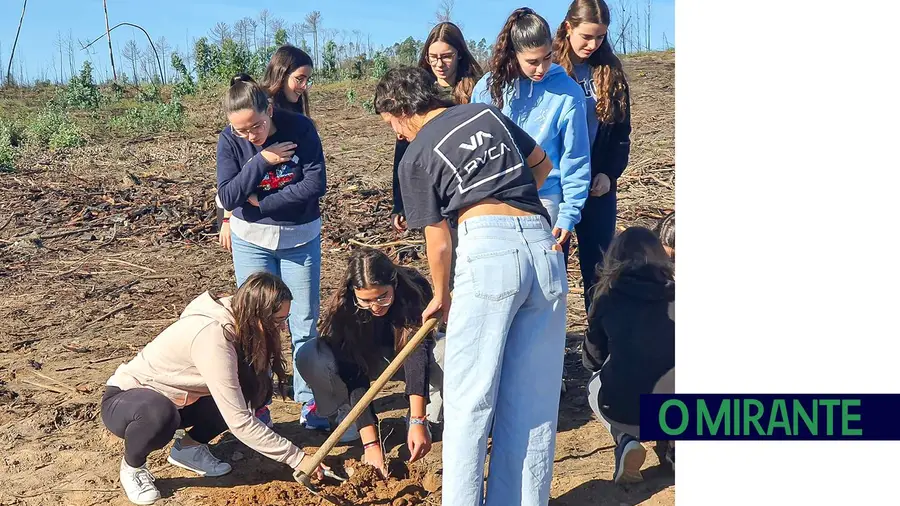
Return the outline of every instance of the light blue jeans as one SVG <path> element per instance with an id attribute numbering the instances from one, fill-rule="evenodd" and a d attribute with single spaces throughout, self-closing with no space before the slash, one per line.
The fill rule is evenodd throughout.
<path id="1" fill-rule="evenodd" d="M 294 401 L 304 403 L 312 400 L 312 391 L 297 371 L 296 356 L 301 346 L 316 337 L 316 323 L 319 315 L 321 258 L 321 235 L 301 246 L 287 249 L 271 250 L 257 246 L 241 239 L 232 233 L 232 252 L 238 287 L 255 272 L 264 271 L 277 275 L 283 280 L 290 290 L 293 298 L 288 323 L 291 336 L 292 350 Z"/>
<path id="2" fill-rule="evenodd" d="M 443 504 L 455 506 L 474 506 L 483 504 L 483 474 L 489 431 L 493 441 L 485 504 L 489 506 L 546 506 L 549 502 L 564 354 L 567 281 L 563 254 L 550 249 L 555 243 L 547 223 L 541 216 L 516 217 L 482 216 L 468 219 L 459 225 L 459 239 L 454 290 L 445 341 L 443 463 Z"/>

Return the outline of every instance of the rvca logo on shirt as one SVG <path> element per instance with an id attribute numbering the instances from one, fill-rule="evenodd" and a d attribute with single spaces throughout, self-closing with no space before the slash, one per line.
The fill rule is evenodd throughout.
<path id="1" fill-rule="evenodd" d="M 452 176 L 456 179 L 460 193 L 465 193 L 477 187 L 523 167 L 524 161 L 504 123 L 489 109 L 485 109 L 453 129 L 435 146 L 434 151 L 452 171 Z"/>

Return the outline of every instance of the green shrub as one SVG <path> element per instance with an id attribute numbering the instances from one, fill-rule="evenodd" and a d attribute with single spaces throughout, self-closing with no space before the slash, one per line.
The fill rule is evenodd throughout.
<path id="1" fill-rule="evenodd" d="M 174 97 L 181 97 L 189 95 L 193 95 L 196 91 L 196 86 L 192 77 L 188 71 L 183 61 L 177 52 L 171 55 L 171 62 L 172 66 L 176 71 L 180 79 L 174 84 L 172 92 Z"/>
<path id="2" fill-rule="evenodd" d="M 355 89 L 351 88 L 347 90 L 347 103 L 348 105 L 352 105 L 355 103 L 356 99 L 356 94 Z"/>
<path id="3" fill-rule="evenodd" d="M 386 56 L 383 53 L 379 52 L 374 56 L 372 68 L 372 77 L 377 80 L 379 80 L 386 74 L 389 69 L 389 62 Z"/>
<path id="4" fill-rule="evenodd" d="M 72 77 L 65 92 L 65 103 L 69 106 L 81 109 L 97 109 L 101 101 L 101 95 L 97 86 L 93 82 L 91 62 L 85 61 L 79 74 Z"/>
<path id="5" fill-rule="evenodd" d="M 19 134 L 16 125 L 0 120 L 0 172 L 14 171 L 17 152 L 16 148 L 19 143 Z"/>
<path id="6" fill-rule="evenodd" d="M 138 90 L 138 93 L 136 97 L 137 101 L 143 103 L 158 103 L 162 102 L 160 87 L 154 83 L 143 84 Z"/>
<path id="7" fill-rule="evenodd" d="M 34 145 L 55 149 L 65 147 L 75 147 L 84 145 L 85 140 L 79 128 L 62 108 L 51 104 L 47 107 L 30 118 L 25 129 L 24 141 Z"/>
<path id="8" fill-rule="evenodd" d="M 110 120 L 110 127 L 114 129 L 128 133 L 153 133 L 161 131 L 174 131 L 181 130 L 184 125 L 184 109 L 181 103 L 177 98 L 173 98 L 169 103 L 146 103 L 127 110 L 124 115 L 115 117 Z"/>

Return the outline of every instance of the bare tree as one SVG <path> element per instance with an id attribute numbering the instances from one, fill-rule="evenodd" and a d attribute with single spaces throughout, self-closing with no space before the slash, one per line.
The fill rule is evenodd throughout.
<path id="1" fill-rule="evenodd" d="M 66 52 L 68 59 L 70 72 L 70 76 L 74 76 L 76 71 L 75 52 L 75 45 L 72 31 L 70 28 L 66 42 Z"/>
<path id="2" fill-rule="evenodd" d="M 133 73 L 132 72 L 133 84 L 138 84 L 137 67 L 139 61 L 141 57 L 141 52 L 136 42 L 133 39 L 128 41 L 122 53 L 122 57 L 129 61 L 131 65 Z"/>
<path id="3" fill-rule="evenodd" d="M 61 84 L 65 82 L 64 78 L 63 51 L 65 45 L 61 36 L 61 32 L 57 31 L 57 37 L 54 43 L 55 47 L 59 50 L 59 83 Z"/>
<path id="4" fill-rule="evenodd" d="M 212 28 L 211 33 L 211 38 L 214 43 L 221 46 L 224 41 L 232 37 L 231 30 L 228 24 L 223 22 L 219 22 Z"/>
<path id="5" fill-rule="evenodd" d="M 271 33 L 273 37 L 273 44 L 274 42 L 274 37 L 277 32 L 281 29 L 285 29 L 285 23 L 284 19 L 276 17 L 272 17 L 269 22 L 269 33 Z"/>
<path id="6" fill-rule="evenodd" d="M 247 49 L 247 36 L 248 26 L 246 22 L 246 18 L 243 18 L 235 22 L 232 30 L 235 40 L 239 43 L 240 47 Z"/>
<path id="7" fill-rule="evenodd" d="M 651 29 L 652 11 L 652 0 L 647 0 L 645 12 L 646 16 L 646 50 L 651 52 L 652 48 L 652 33 Z"/>
<path id="8" fill-rule="evenodd" d="M 436 23 L 448 22 L 452 21 L 452 12 L 455 6 L 455 0 L 441 0 L 439 4 L 438 8 L 435 13 L 435 19 Z"/>
<path id="9" fill-rule="evenodd" d="M 302 47 L 302 43 L 305 38 L 305 29 L 301 23 L 293 23 L 291 26 L 289 31 L 292 44 L 298 47 Z"/>
<path id="10" fill-rule="evenodd" d="M 319 60 L 319 45 L 318 43 L 320 30 L 322 29 L 322 14 L 318 11 L 313 11 L 305 17 L 304 27 L 306 28 L 307 33 L 311 33 L 313 36 L 314 59 L 318 66 Z"/>
<path id="11" fill-rule="evenodd" d="M 253 42 L 253 50 L 256 51 L 258 50 L 258 46 L 256 38 L 256 31 L 258 26 L 258 22 L 254 18 L 246 17 L 245 21 L 248 27 L 248 34 L 249 40 Z"/>
<path id="12" fill-rule="evenodd" d="M 113 81 L 117 81 L 117 75 L 115 66 L 113 49 L 111 39 L 109 24 L 109 19 L 107 7 L 107 1 L 103 0 L 103 6 L 105 18 L 106 28 L 106 32 L 108 43 L 110 60 L 112 71 L 113 77 Z"/>
<path id="13" fill-rule="evenodd" d="M 267 9 L 263 9 L 258 16 L 259 23 L 263 30 L 262 48 L 265 48 L 269 46 L 268 36 L 268 32 L 271 16 L 272 18 L 270 11 Z"/>
<path id="14" fill-rule="evenodd" d="M 22 12 L 11 51 L 7 72 L 6 85 L 13 83 L 12 74 L 12 65 L 16 47 L 19 36 L 23 22 L 26 10 L 27 4 L 27 0 L 23 0 L 23 5 Z"/>
<path id="15" fill-rule="evenodd" d="M 622 54 L 627 54 L 630 42 L 634 29 L 632 25 L 632 13 L 629 0 L 616 0 L 611 7 L 618 15 L 617 19 L 615 20 L 617 24 L 616 39 L 613 43 L 614 48 L 618 46 L 619 50 Z"/>
<path id="16" fill-rule="evenodd" d="M 160 76 L 164 85 L 168 82 L 168 75 L 169 59 L 167 59 L 167 54 L 171 51 L 171 46 L 169 45 L 165 36 L 162 36 L 157 39 L 156 44 L 156 48 L 163 62 L 167 62 L 162 69 L 163 74 Z M 150 53 L 148 50 L 148 54 Z"/>

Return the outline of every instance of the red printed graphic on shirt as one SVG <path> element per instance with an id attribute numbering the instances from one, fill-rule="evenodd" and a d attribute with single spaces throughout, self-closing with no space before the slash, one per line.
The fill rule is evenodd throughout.
<path id="1" fill-rule="evenodd" d="M 292 181 L 294 176 L 293 171 L 293 167 L 289 167 L 286 163 L 278 166 L 275 170 L 269 171 L 266 176 L 258 186 L 263 190 L 268 191 L 272 191 L 280 189 L 287 185 Z"/>

